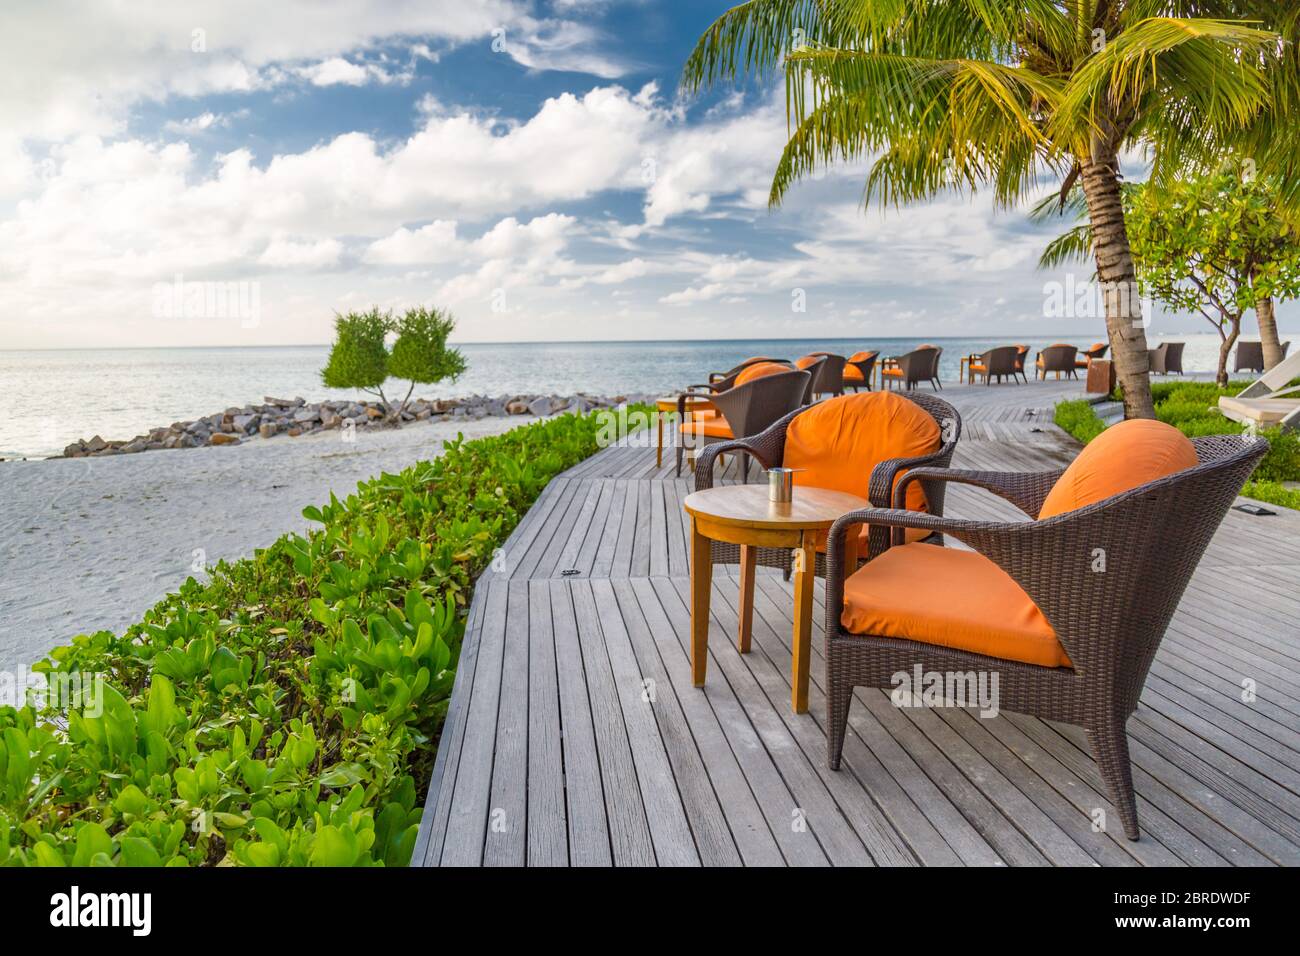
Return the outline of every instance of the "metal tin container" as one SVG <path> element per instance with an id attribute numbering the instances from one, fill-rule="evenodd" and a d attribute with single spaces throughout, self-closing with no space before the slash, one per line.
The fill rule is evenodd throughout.
<path id="1" fill-rule="evenodd" d="M 769 490 L 769 501 L 776 503 L 788 503 L 792 502 L 793 486 L 793 480 L 796 469 L 777 467 L 767 470 Z"/>

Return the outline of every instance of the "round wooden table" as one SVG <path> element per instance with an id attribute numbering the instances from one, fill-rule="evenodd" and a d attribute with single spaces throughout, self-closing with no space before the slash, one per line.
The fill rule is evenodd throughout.
<path id="1" fill-rule="evenodd" d="M 674 413 L 678 411 L 679 396 L 667 396 L 657 399 L 656 404 L 658 413 L 656 417 L 658 425 L 657 467 L 662 467 L 662 457 L 664 445 L 664 414 Z M 715 407 L 710 399 L 704 396 L 687 394 L 685 398 L 685 409 L 686 419 L 690 421 L 690 416 L 695 412 L 711 409 Z"/>
<path id="2" fill-rule="evenodd" d="M 816 566 L 816 546 L 837 518 L 846 513 L 871 506 L 866 499 L 847 493 L 814 487 L 795 487 L 791 503 L 781 504 L 770 502 L 767 484 L 721 486 L 688 494 L 683 506 L 691 518 L 691 655 L 693 684 L 703 686 L 705 681 L 712 569 L 711 541 L 720 541 L 740 545 L 740 602 L 738 646 L 742 654 L 749 651 L 751 641 L 756 547 L 793 548 L 794 592 L 792 658 L 792 708 L 797 714 L 807 711 L 811 632 L 812 584 Z M 850 568 L 857 564 L 857 534 L 848 535 L 846 559 Z"/>

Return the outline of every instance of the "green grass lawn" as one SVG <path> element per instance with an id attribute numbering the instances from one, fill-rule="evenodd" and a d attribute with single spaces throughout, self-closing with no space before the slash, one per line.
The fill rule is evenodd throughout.
<path id="1" fill-rule="evenodd" d="M 1217 401 L 1220 396 L 1237 394 L 1251 383 L 1242 381 L 1220 388 L 1212 382 L 1174 382 L 1153 384 L 1152 390 L 1157 418 L 1177 427 L 1190 437 L 1218 434 L 1240 434 L 1243 426 L 1217 413 Z M 1284 487 L 1283 481 L 1300 481 L 1300 434 L 1274 429 L 1260 430 L 1259 435 L 1269 441 L 1270 449 L 1243 490 L 1244 496 L 1277 505 L 1300 509 L 1300 491 Z M 1055 423 L 1085 445 L 1103 431 L 1104 427 L 1087 400 L 1076 400 L 1056 405 Z"/>

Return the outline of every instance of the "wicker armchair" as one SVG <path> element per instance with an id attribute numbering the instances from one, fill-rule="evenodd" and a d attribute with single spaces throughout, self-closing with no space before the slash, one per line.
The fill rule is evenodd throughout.
<path id="1" fill-rule="evenodd" d="M 1077 347 L 1068 344 L 1058 343 L 1040 350 L 1036 358 L 1036 377 L 1040 377 L 1045 380 L 1048 374 L 1054 372 L 1059 380 L 1063 373 L 1072 378 L 1077 378 L 1076 363 Z"/>
<path id="2" fill-rule="evenodd" d="M 894 492 L 894 509 L 866 509 L 840 517 L 829 536 L 825 595 L 829 767 L 839 768 L 849 706 L 855 687 L 891 687 L 891 676 L 920 666 L 926 672 L 999 674 L 999 708 L 1085 727 L 1103 779 L 1130 840 L 1139 836 L 1126 730 L 1160 641 L 1203 552 L 1238 493 L 1268 448 L 1267 442 L 1232 435 L 1193 439 L 1198 464 L 1080 508 L 1040 520 L 1008 522 L 961 520 L 900 510 L 907 482 L 959 482 L 990 490 L 1036 518 L 1061 472 L 1007 473 L 920 468 L 908 472 Z M 1038 606 L 1068 659 L 1068 666 L 1041 666 L 910 639 L 851 633 L 841 623 L 845 592 L 845 536 L 850 527 L 863 522 L 895 529 L 918 528 L 956 537 L 995 564 Z M 915 582 L 936 594 L 945 593 L 943 579 Z M 1097 549 L 1107 557 L 1107 573 L 1096 573 Z"/>
<path id="3" fill-rule="evenodd" d="M 939 398 L 922 394 L 905 396 L 919 406 L 940 426 L 941 447 L 933 454 L 911 458 L 896 458 L 874 464 L 870 471 L 868 500 L 878 507 L 887 507 L 891 500 L 890 491 L 899 475 L 909 469 L 924 467 L 947 469 L 961 433 L 961 416 L 953 406 Z M 694 490 L 698 491 L 714 487 L 713 464 L 721 454 L 741 454 L 753 457 L 763 469 L 781 466 L 784 460 L 786 432 L 792 420 L 809 409 L 801 408 L 777 421 L 760 434 L 744 439 L 707 445 L 696 460 Z M 757 564 L 780 569 L 788 575 L 791 569 L 791 554 L 790 550 L 758 547 L 756 551 Z M 930 514 L 943 514 L 945 484 L 927 481 L 922 484 Z M 890 544 L 887 528 L 872 526 L 868 533 L 868 546 L 862 555 L 864 559 L 886 550 Z M 712 554 L 714 563 L 740 563 L 739 545 L 713 541 Z M 816 573 L 825 574 L 825 553 L 818 553 Z"/>
<path id="4" fill-rule="evenodd" d="M 1028 382 L 1025 372 L 1025 365 L 1030 348 L 1027 344 L 1016 344 L 1016 373 L 1026 385 Z"/>
<path id="5" fill-rule="evenodd" d="M 1150 372 L 1160 374 L 1183 374 L 1182 357 L 1185 343 L 1179 342 L 1164 342 L 1158 347 L 1149 351 Z"/>
<path id="6" fill-rule="evenodd" d="M 1262 343 L 1254 341 L 1240 341 L 1237 345 L 1234 364 L 1234 372 L 1245 371 L 1251 371 L 1259 373 L 1265 372 L 1263 354 Z M 1283 358 L 1287 358 L 1290 342 L 1280 343 Z"/>
<path id="7" fill-rule="evenodd" d="M 1088 368 L 1094 359 L 1101 359 L 1105 354 L 1109 347 L 1107 343 L 1095 343 L 1088 349 L 1080 353 L 1080 357 L 1076 358 L 1076 368 L 1084 369 Z"/>
<path id="8" fill-rule="evenodd" d="M 680 475 L 684 450 L 756 435 L 793 410 L 807 403 L 812 380 L 811 373 L 800 370 L 792 370 L 763 376 L 709 396 L 718 413 L 717 417 L 693 421 L 686 421 L 686 403 L 689 392 L 678 397 L 678 414 L 681 437 L 677 445 L 676 474 Z M 747 479 L 748 459 L 743 459 L 743 475 Z"/>
<path id="9" fill-rule="evenodd" d="M 860 351 L 847 358 L 843 374 L 843 388 L 851 388 L 856 392 L 864 388 L 868 391 L 872 390 L 871 380 L 878 354 L 876 351 Z"/>
<path id="10" fill-rule="evenodd" d="M 751 357 L 725 372 L 709 372 L 707 383 L 687 386 L 688 389 L 707 389 L 715 392 L 724 391 L 733 387 L 737 376 L 747 368 L 751 366 L 763 363 L 772 363 L 781 364 L 793 367 L 793 363 L 786 359 L 782 359 L 762 357 Z"/>
<path id="11" fill-rule="evenodd" d="M 936 390 L 942 388 L 938 378 L 938 367 L 942 349 L 931 345 L 925 345 L 903 355 L 891 358 L 891 365 L 882 367 L 881 374 L 883 383 L 896 382 L 903 385 L 910 391 L 920 382 L 929 382 Z"/>
<path id="12" fill-rule="evenodd" d="M 838 396 L 844 394 L 844 372 L 846 361 L 844 357 L 833 353 L 823 352 L 813 352 L 796 360 L 795 366 L 813 373 L 813 378 L 810 390 L 810 400 L 814 400 L 820 395 Z"/>
<path id="13" fill-rule="evenodd" d="M 1000 384 L 1004 377 L 1010 377 L 1014 382 L 1018 373 L 1018 347 L 1013 345 L 993 348 L 982 354 L 977 362 L 972 362 L 971 370 L 975 375 L 983 376 L 986 386 L 996 377 Z M 1019 368 L 1024 368 L 1021 362 Z"/>

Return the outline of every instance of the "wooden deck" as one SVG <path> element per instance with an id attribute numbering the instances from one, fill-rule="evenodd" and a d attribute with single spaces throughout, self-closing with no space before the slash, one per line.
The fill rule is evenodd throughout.
<path id="1" fill-rule="evenodd" d="M 1232 511 L 1209 548 L 1161 647 L 1129 729 L 1143 838 L 1137 842 L 1091 828 L 1094 808 L 1110 808 L 1081 730 L 1009 713 L 987 720 L 959 708 L 899 709 L 880 690 L 858 690 L 840 773 L 826 768 L 820 640 L 814 642 L 809 714 L 790 712 L 791 587 L 776 573 L 759 571 L 752 652 L 742 656 L 735 647 L 737 582 L 734 567 L 715 568 L 708 684 L 693 688 L 689 672 L 688 526 L 680 504 L 692 481 L 656 467 L 653 446 L 608 448 L 552 481 L 507 543 L 507 569 L 481 578 L 471 607 L 466 639 L 414 861 L 424 865 L 1157 865 L 1300 865 L 1300 513 L 1258 519 Z M 1074 456 L 1075 443 L 1051 424 L 1051 406 L 1062 396 L 1078 397 L 1079 384 L 948 387 L 944 394 L 963 412 L 964 432 L 953 466 L 1014 470 L 1056 467 Z M 989 494 L 954 487 L 946 511 L 960 517 L 1015 516 L 1015 511 Z"/>

